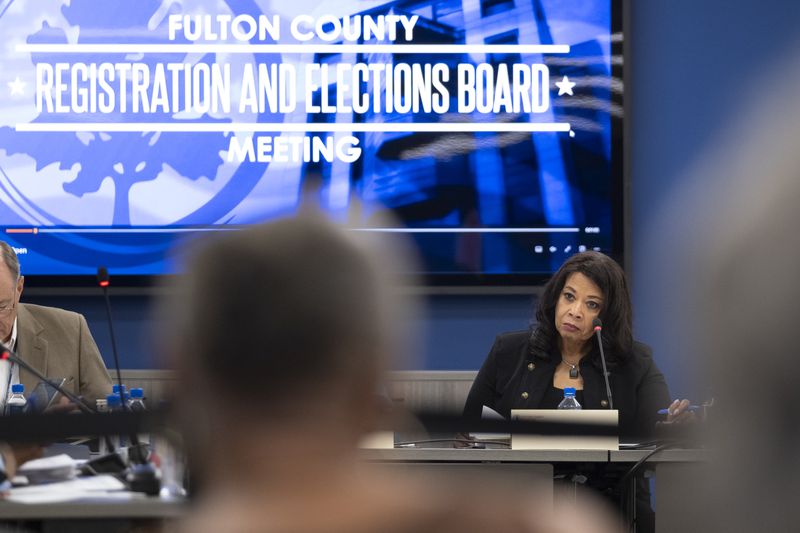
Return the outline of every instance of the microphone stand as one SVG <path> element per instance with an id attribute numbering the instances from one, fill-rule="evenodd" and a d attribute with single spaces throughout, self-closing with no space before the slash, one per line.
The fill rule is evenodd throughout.
<path id="1" fill-rule="evenodd" d="M 117 348 L 110 303 L 110 299 L 108 294 L 109 278 L 108 273 L 104 266 L 98 269 L 98 285 L 102 288 L 108 320 L 111 341 L 117 379 L 121 396 L 121 400 L 124 400 L 123 386 Z M 122 405 L 125 406 L 125 402 L 121 401 Z"/>
<path id="2" fill-rule="evenodd" d="M 101 287 L 104 297 L 109 327 L 117 380 L 119 385 L 121 409 L 123 412 L 129 409 L 125 397 L 118 354 L 108 291 L 108 287 L 110 283 L 108 271 L 106 267 L 98 267 L 97 275 L 98 285 Z M 130 436 L 131 445 L 128 451 L 129 459 L 136 464 L 144 465 L 148 463 L 147 459 L 148 453 L 146 447 L 139 442 L 138 436 L 135 433 Z"/>
<path id="3" fill-rule="evenodd" d="M 608 374 L 601 335 L 602 323 L 599 318 L 594 318 L 593 323 L 594 330 L 598 343 L 600 352 L 603 371 L 603 375 L 609 404 L 609 409 L 613 410 L 613 401 Z"/>

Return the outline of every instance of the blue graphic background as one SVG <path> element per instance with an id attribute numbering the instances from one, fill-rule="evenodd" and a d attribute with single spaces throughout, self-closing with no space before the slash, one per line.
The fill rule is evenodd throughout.
<path id="1" fill-rule="evenodd" d="M 258 163 L 227 163 L 220 152 L 226 150 L 231 133 L 16 133 L 14 124 L 22 122 L 284 122 L 431 122 L 455 119 L 431 114 L 404 115 L 397 113 L 271 115 L 206 114 L 198 117 L 157 114 L 36 114 L 33 102 L 35 64 L 42 62 L 186 62 L 269 63 L 300 61 L 297 57 L 268 54 L 219 57 L 215 54 L 21 54 L 9 46 L 0 54 L 0 91 L 17 78 L 28 82 L 24 98 L 14 97 L 0 108 L 0 223 L 4 240 L 28 251 L 21 257 L 26 274 L 90 274 L 103 263 L 115 274 L 158 274 L 176 271 L 168 253 L 175 241 L 213 227 L 234 227 L 290 214 L 309 201 L 354 224 L 369 227 L 377 212 L 390 208 L 409 228 L 580 228 L 580 233 L 414 233 L 430 274 L 547 274 L 581 246 L 612 250 L 616 202 L 612 164 L 612 122 L 620 118 L 621 89 L 611 76 L 611 9 L 609 0 L 555 0 L 481 1 L 479 11 L 465 10 L 460 0 L 375 2 L 273 2 L 268 8 L 256 1 L 228 0 L 229 14 L 279 14 L 286 20 L 299 13 L 348 15 L 419 14 L 413 44 L 570 44 L 569 56 L 460 55 L 430 57 L 422 54 L 313 55 L 314 62 L 402 62 L 493 63 L 546 62 L 553 83 L 565 75 L 577 83 L 574 96 L 557 96 L 558 88 L 551 86 L 551 116 L 503 115 L 494 120 L 571 122 L 574 134 L 464 133 L 356 134 L 364 153 L 354 164 L 320 162 L 278 166 Z M 166 16 L 170 13 L 220 12 L 217 1 L 178 2 L 109 0 L 26 2 L 18 0 L 0 3 L 0 33 L 30 43 L 167 43 Z M 37 228 L 37 234 L 7 233 L 7 230 Z M 328 87 L 328 101 L 335 101 L 336 86 Z M 487 120 L 478 114 L 456 120 Z M 317 91 L 313 101 L 320 104 L 323 92 Z"/>

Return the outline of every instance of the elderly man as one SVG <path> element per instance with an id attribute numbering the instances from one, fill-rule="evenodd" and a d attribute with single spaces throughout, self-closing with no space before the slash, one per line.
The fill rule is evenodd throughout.
<path id="1" fill-rule="evenodd" d="M 110 378 L 84 317 L 76 313 L 56 308 L 20 303 L 24 282 L 17 256 L 12 247 L 0 240 L 0 342 L 16 352 L 26 362 L 47 376 L 53 378 L 67 378 L 66 386 L 73 392 L 80 395 L 92 406 L 97 398 L 103 398 L 112 391 Z M 39 381 L 36 377 L 15 365 L 1 365 L 0 370 L 0 404 L 4 406 L 11 384 L 22 383 L 29 393 Z"/>

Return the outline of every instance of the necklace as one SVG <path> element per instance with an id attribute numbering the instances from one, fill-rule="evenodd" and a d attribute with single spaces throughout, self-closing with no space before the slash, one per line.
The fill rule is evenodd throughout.
<path id="1" fill-rule="evenodd" d="M 562 359 L 562 363 L 570 367 L 569 374 L 570 379 L 578 379 L 579 377 L 579 370 L 578 366 L 570 363 Z"/>

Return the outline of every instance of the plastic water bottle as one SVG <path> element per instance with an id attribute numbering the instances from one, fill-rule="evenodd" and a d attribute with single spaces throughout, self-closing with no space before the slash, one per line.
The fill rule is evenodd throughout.
<path id="1" fill-rule="evenodd" d="M 24 395 L 24 384 L 12 384 L 12 392 L 7 401 L 8 413 L 11 415 L 21 414 L 24 412 L 27 405 L 27 401 Z"/>
<path id="2" fill-rule="evenodd" d="M 108 403 L 107 399 L 102 399 L 98 398 L 96 401 L 96 411 L 99 413 L 107 413 L 109 410 Z"/>
<path id="3" fill-rule="evenodd" d="M 99 413 L 108 413 L 109 409 L 107 399 L 98 398 L 96 401 L 96 411 Z M 98 441 L 98 451 L 99 455 L 104 455 L 110 451 L 107 447 L 107 443 L 106 439 L 101 437 Z"/>
<path id="4" fill-rule="evenodd" d="M 121 406 L 119 393 L 115 392 L 106 396 L 106 400 L 107 408 L 108 412 L 118 412 Z"/>
<path id="5" fill-rule="evenodd" d="M 112 386 L 112 394 L 116 395 L 120 400 L 120 407 L 122 407 L 122 402 L 127 402 L 129 398 L 128 392 L 124 383 L 122 386 L 122 392 L 120 395 L 120 387 L 117 383 Z"/>
<path id="6" fill-rule="evenodd" d="M 558 409 L 571 410 L 578 410 L 582 409 L 580 404 L 575 397 L 576 392 L 575 388 L 570 387 L 566 387 L 564 390 L 564 397 L 562 401 L 558 404 Z"/>
<path id="7" fill-rule="evenodd" d="M 121 408 L 120 397 L 118 393 L 111 392 L 113 393 L 106 396 L 107 410 L 110 413 L 120 412 Z M 115 435 L 109 436 L 111 443 L 115 450 L 121 452 L 123 447 L 127 445 L 120 436 Z"/>
<path id="8" fill-rule="evenodd" d="M 128 400 L 128 404 L 129 410 L 133 412 L 142 411 L 146 410 L 144 402 L 144 392 L 142 388 L 132 388 L 130 392 L 130 399 Z"/>

